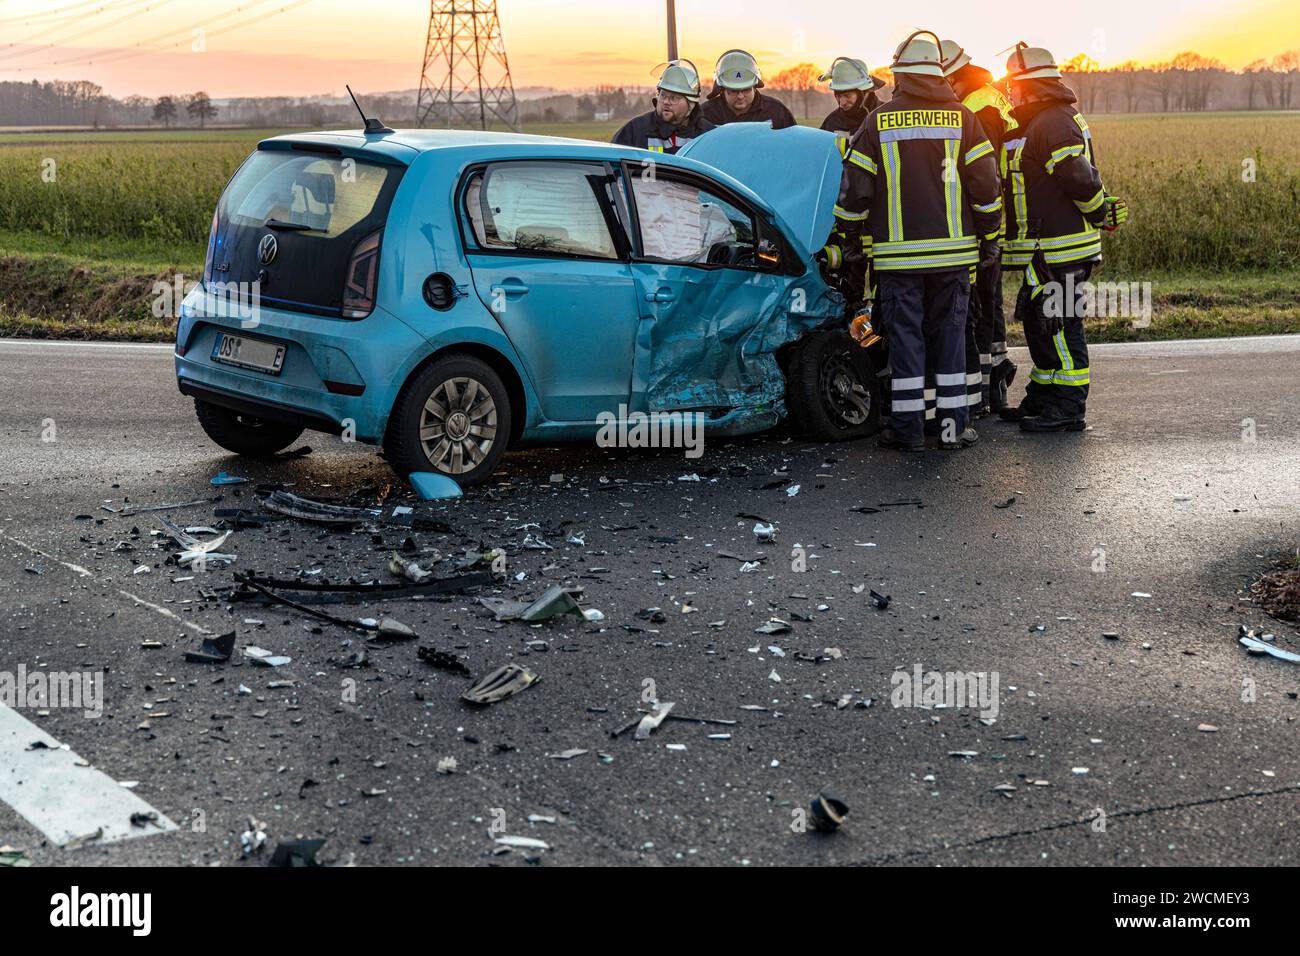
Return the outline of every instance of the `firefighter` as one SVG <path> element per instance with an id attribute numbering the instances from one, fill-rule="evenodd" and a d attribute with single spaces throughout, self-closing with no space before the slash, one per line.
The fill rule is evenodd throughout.
<path id="1" fill-rule="evenodd" d="M 1008 84 L 1018 128 L 1004 144 L 1006 213 L 1005 264 L 1024 269 L 1024 282 L 1018 294 L 1015 318 L 1023 323 L 1033 365 L 1022 404 L 1002 410 L 1001 417 L 1031 432 L 1081 431 L 1086 428 L 1085 412 L 1091 379 L 1084 327 L 1088 278 L 1101 258 L 1101 230 L 1113 231 L 1128 220 L 1127 204 L 1106 193 L 1095 160 L 1092 133 L 1050 52 L 1019 43 L 1008 61 Z"/>
<path id="2" fill-rule="evenodd" d="M 964 343 L 971 267 L 996 258 L 1002 201 L 994 152 L 974 114 L 961 105 L 943 76 L 938 38 L 928 31 L 917 31 L 897 48 L 892 66 L 896 86 L 891 101 L 875 110 L 852 140 L 846 160 L 837 217 L 864 216 L 872 238 L 872 268 L 878 288 L 882 330 L 889 342 L 891 383 L 891 421 L 878 440 L 885 447 L 917 452 L 924 449 L 926 371 L 933 372 L 940 449 L 955 450 L 974 444 L 979 437 L 968 424 Z"/>
<path id="3" fill-rule="evenodd" d="M 656 95 L 652 100 L 652 110 L 631 120 L 617 132 L 612 140 L 615 144 L 674 154 L 689 141 L 714 128 L 714 124 L 703 118 L 699 104 L 701 89 L 698 71 L 691 61 L 682 59 L 669 62 L 658 79 Z"/>
<path id="4" fill-rule="evenodd" d="M 875 91 L 884 85 L 883 81 L 871 75 L 864 61 L 840 56 L 832 64 L 830 70 L 818 78 L 822 82 L 829 81 L 830 89 L 835 97 L 838 108 L 827 116 L 821 125 L 821 129 L 838 134 L 845 140 L 857 131 L 869 113 L 880 105 Z"/>
<path id="5" fill-rule="evenodd" d="M 1007 354 L 1001 263 L 995 262 L 977 272 L 975 290 L 971 298 L 967 348 L 969 399 L 977 417 L 1007 408 L 1007 391 L 1015 376 L 1017 368 Z M 973 64 L 970 56 L 956 41 L 944 40 L 941 46 L 945 77 L 962 103 L 976 115 L 1000 162 L 1008 133 L 1016 128 L 1011 101 L 994 85 L 992 73 Z"/>
<path id="6" fill-rule="evenodd" d="M 705 119 L 717 126 L 738 122 L 770 122 L 774 129 L 785 129 L 796 125 L 793 115 L 782 102 L 759 92 L 764 85 L 759 68 L 753 56 L 743 50 L 731 50 L 720 56 L 715 68 L 714 86 L 701 110 Z"/>

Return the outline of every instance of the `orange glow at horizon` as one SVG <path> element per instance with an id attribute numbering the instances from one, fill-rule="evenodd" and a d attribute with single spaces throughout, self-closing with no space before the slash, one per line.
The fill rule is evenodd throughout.
<path id="1" fill-rule="evenodd" d="M 214 97 L 341 95 L 345 81 L 360 93 L 402 90 L 417 87 L 428 16 L 428 0 L 386 0 L 359 11 L 353 0 L 11 0 L 0 3 L 0 81 L 91 80 L 114 96 L 163 94 L 205 89 Z M 1232 69 L 1300 47 L 1300 5 L 1293 0 L 1160 0 L 1144 5 L 1125 0 L 1095 0 L 1085 8 L 1016 0 L 976 4 L 966 0 L 936 0 L 925 7 L 925 22 L 875 6 L 793 6 L 786 0 L 677 0 L 681 54 L 695 60 L 706 77 L 719 53 L 738 45 L 755 53 L 768 76 L 799 62 L 827 65 L 837 55 L 863 56 L 874 67 L 886 65 L 895 44 L 919 25 L 960 41 L 980 64 L 1000 73 L 1005 59 L 997 54 L 1020 39 L 1050 48 L 1064 62 L 1082 51 L 1105 68 L 1130 59 L 1154 63 L 1187 49 L 1221 60 Z M 666 47 L 663 0 L 498 0 L 515 87 L 573 89 L 601 84 L 649 87 Z"/>

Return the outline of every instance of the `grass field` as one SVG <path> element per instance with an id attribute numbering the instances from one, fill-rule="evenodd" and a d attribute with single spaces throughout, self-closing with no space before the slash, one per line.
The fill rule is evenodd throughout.
<path id="1" fill-rule="evenodd" d="M 0 132 L 0 255 L 10 265 L 0 271 L 0 334 L 167 336 L 169 323 L 157 321 L 127 292 L 147 279 L 177 271 L 190 275 L 198 272 L 214 205 L 229 176 L 258 141 L 281 130 L 174 129 L 120 132 L 72 130 Z M 1133 211 L 1130 225 L 1106 242 L 1105 280 L 1154 283 L 1156 311 L 1152 327 L 1139 332 L 1122 323 L 1095 329 L 1100 337 L 1164 337 L 1300 330 L 1300 113 L 1099 116 L 1092 119 L 1098 161 L 1110 192 L 1127 198 Z M 608 140 L 619 123 L 534 124 L 530 133 Z M 53 290 L 31 282 L 18 283 L 15 262 L 33 261 L 28 271 L 55 284 Z M 56 281 L 60 274 L 74 274 L 90 285 L 83 297 Z M 93 293 L 99 287 L 117 291 L 99 299 Z"/>

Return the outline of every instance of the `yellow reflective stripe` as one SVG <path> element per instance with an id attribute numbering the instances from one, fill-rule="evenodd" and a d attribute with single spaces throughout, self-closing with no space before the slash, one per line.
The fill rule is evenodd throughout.
<path id="1" fill-rule="evenodd" d="M 847 159 L 851 162 L 860 167 L 872 175 L 878 174 L 878 168 L 875 162 L 867 155 L 856 150 L 850 150 Z"/>
<path id="2" fill-rule="evenodd" d="M 873 262 L 873 268 L 880 271 L 899 271 L 911 269 L 946 267 L 967 267 L 978 264 L 978 255 L 974 251 L 966 253 L 944 253 L 925 256 L 883 258 L 877 255 Z"/>
<path id="3" fill-rule="evenodd" d="M 848 137 L 837 134 L 836 137 L 837 147 L 843 160 L 848 158 L 850 150 Z"/>
<path id="4" fill-rule="evenodd" d="M 965 163 L 968 165 L 987 155 L 989 155 L 994 151 L 991 143 L 986 140 L 968 151 L 965 158 Z"/>
<path id="5" fill-rule="evenodd" d="M 839 267 L 842 260 L 841 251 L 839 247 L 834 245 L 827 245 L 823 247 L 823 251 L 826 255 L 827 259 L 827 263 L 830 268 L 835 269 Z"/>
<path id="6" fill-rule="evenodd" d="M 856 222 L 865 221 L 868 217 L 868 212 L 857 213 L 853 213 L 845 209 L 837 204 L 834 208 L 834 214 L 839 219 L 851 222 Z"/>
<path id="7" fill-rule="evenodd" d="M 1078 369 L 1068 373 L 1060 370 L 1043 370 L 1035 368 L 1030 371 L 1030 380 L 1042 385 L 1082 386 L 1090 385 L 1090 368 Z"/>
<path id="8" fill-rule="evenodd" d="M 891 241 L 903 240 L 902 208 L 901 203 L 901 160 L 897 141 L 891 141 L 883 144 L 885 166 L 888 209 L 888 234 Z"/>
<path id="9" fill-rule="evenodd" d="M 1064 334 L 1063 330 L 1053 335 L 1053 340 L 1063 371 L 1073 371 L 1074 365 Z"/>
<path id="10" fill-rule="evenodd" d="M 973 208 L 977 211 L 983 213 L 991 213 L 999 211 L 1003 208 L 1003 199 L 999 196 L 993 203 L 985 204 L 973 204 Z"/>
<path id="11" fill-rule="evenodd" d="M 883 240 L 874 244 L 877 252 L 888 253 L 900 253 L 935 251 L 942 252 L 976 249 L 979 244 L 975 236 L 960 236 L 959 237 L 931 239 L 927 240 L 891 241 Z"/>
<path id="12" fill-rule="evenodd" d="M 1105 188 L 1099 190 L 1095 196 L 1086 202 L 1081 202 L 1075 201 L 1075 205 L 1085 214 L 1096 211 L 1105 202 Z"/>
<path id="13" fill-rule="evenodd" d="M 961 140 L 945 140 L 945 153 L 946 157 L 944 167 L 946 220 L 947 219 L 949 237 L 955 238 L 961 236 L 961 179 L 957 164 Z"/>
<path id="14" fill-rule="evenodd" d="M 1022 139 L 1014 151 L 1009 164 L 1013 203 L 1017 229 L 1016 235 L 1022 239 L 1026 237 L 1028 232 L 1028 216 L 1025 178 L 1021 170 L 1022 156 L 1026 141 Z"/>
<path id="15" fill-rule="evenodd" d="M 1057 164 L 1070 156 L 1079 156 L 1083 154 L 1085 149 L 1084 144 L 1074 144 L 1074 145 L 1063 147 L 1054 151 L 1051 156 L 1045 164 L 1045 170 L 1049 175 L 1053 174 Z"/>

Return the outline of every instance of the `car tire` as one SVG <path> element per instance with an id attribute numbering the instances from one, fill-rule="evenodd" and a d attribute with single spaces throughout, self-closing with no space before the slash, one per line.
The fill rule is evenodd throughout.
<path id="1" fill-rule="evenodd" d="M 508 393 L 499 375 L 486 363 L 470 355 L 454 353 L 438 359 L 421 371 L 404 387 L 395 404 L 384 443 L 386 455 L 394 470 L 405 477 L 413 472 L 434 472 L 451 478 L 462 486 L 471 486 L 486 480 L 505 453 L 511 431 L 512 417 Z"/>
<path id="2" fill-rule="evenodd" d="M 881 424 L 881 407 L 877 369 L 869 354 L 846 332 L 816 331 L 799 341 L 791 354 L 787 368 L 786 404 L 792 422 L 797 431 L 806 438 L 821 441 L 842 441 L 859 439 L 878 432 Z"/>
<path id="3" fill-rule="evenodd" d="M 293 444 L 304 431 L 301 427 L 265 420 L 195 398 L 195 411 L 200 424 L 207 436 L 220 447 L 237 454 L 253 458 L 267 458 Z"/>

